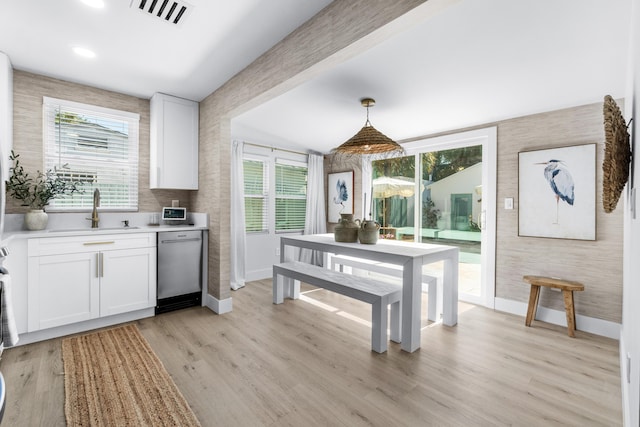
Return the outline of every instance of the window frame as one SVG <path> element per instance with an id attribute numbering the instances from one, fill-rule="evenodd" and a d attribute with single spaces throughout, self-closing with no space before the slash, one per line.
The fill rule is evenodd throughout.
<path id="1" fill-rule="evenodd" d="M 43 170 L 53 169 L 68 163 L 74 172 L 82 174 L 91 174 L 100 178 L 99 171 L 116 176 L 123 171 L 128 179 L 124 184 L 110 181 L 107 174 L 106 181 L 84 185 L 80 199 L 77 194 L 70 198 L 53 199 L 47 207 L 48 212 L 82 212 L 90 210 L 93 206 L 88 202 L 92 199 L 93 189 L 97 188 L 101 189 L 101 211 L 123 212 L 128 211 L 139 211 L 139 173 L 140 115 L 136 113 L 66 100 L 48 97 L 43 97 Z M 60 140 L 61 130 L 55 120 L 60 111 L 87 117 L 89 123 L 96 124 L 100 121 L 112 120 L 126 124 L 127 131 L 125 143 L 110 151 L 117 153 L 119 147 L 123 154 L 121 159 L 116 161 L 105 154 L 110 154 L 109 147 L 87 144 L 89 134 L 77 134 L 77 144 L 82 144 L 83 150 L 63 152 L 60 148 L 63 144 Z M 125 192 L 111 193 L 108 188 L 120 185 L 124 186 Z M 108 138 L 105 131 L 105 135 L 93 135 L 93 137 L 104 137 L 108 145 Z"/>
<path id="2" fill-rule="evenodd" d="M 304 196 L 288 195 L 278 195 L 277 190 L 277 182 L 274 191 L 274 232 L 277 234 L 285 233 L 302 232 L 304 231 L 304 217 L 302 228 L 288 229 L 278 229 L 277 204 L 278 199 L 303 200 L 305 204 L 305 218 L 306 216 L 306 198 L 308 186 L 308 163 L 305 163 L 289 159 L 278 157 L 276 157 L 274 161 L 274 173 L 277 178 L 277 169 L 279 165 L 284 166 L 303 168 L 306 170 L 305 181 L 305 192 Z"/>
<path id="3" fill-rule="evenodd" d="M 290 151 L 256 145 L 245 142 L 243 153 L 243 161 L 248 160 L 255 160 L 264 161 L 268 169 L 268 185 L 266 189 L 268 202 L 267 213 L 267 230 L 261 232 L 255 231 L 245 231 L 246 235 L 251 236 L 260 234 L 271 235 L 288 234 L 286 233 L 301 234 L 304 230 L 304 226 L 302 229 L 284 230 L 276 230 L 276 162 L 289 165 L 303 167 L 307 169 L 307 177 L 308 175 L 308 155 L 301 153 L 295 153 Z M 245 219 L 245 228 L 246 226 L 246 217 Z"/>
<path id="4" fill-rule="evenodd" d="M 242 159 L 243 163 L 243 188 L 244 190 L 244 162 L 247 161 L 259 162 L 263 164 L 263 193 L 261 197 L 254 195 L 248 195 L 243 191 L 243 202 L 245 205 L 245 234 L 264 234 L 269 232 L 270 218 L 269 220 L 270 208 L 269 186 L 270 181 L 269 166 L 269 160 L 267 157 L 248 154 L 250 155 L 244 154 Z M 247 222 L 246 201 L 247 197 L 254 198 L 261 198 L 264 200 L 265 208 L 263 208 L 263 230 L 247 230 Z"/>

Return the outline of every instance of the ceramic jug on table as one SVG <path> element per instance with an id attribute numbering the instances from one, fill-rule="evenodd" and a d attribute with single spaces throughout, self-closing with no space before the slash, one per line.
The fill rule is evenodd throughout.
<path id="1" fill-rule="evenodd" d="M 378 223 L 372 220 L 367 220 L 362 222 L 358 232 L 358 238 L 361 244 L 376 244 L 378 239 L 380 226 Z"/>
<path id="2" fill-rule="evenodd" d="M 353 219 L 353 214 L 344 214 L 340 213 L 341 217 L 334 231 L 334 237 L 336 242 L 341 242 L 354 243 L 358 241 L 358 232 L 360 228 L 360 219 Z"/>

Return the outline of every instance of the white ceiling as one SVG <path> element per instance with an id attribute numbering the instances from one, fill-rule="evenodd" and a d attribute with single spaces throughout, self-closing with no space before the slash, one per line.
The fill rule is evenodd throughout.
<path id="1" fill-rule="evenodd" d="M 139 0 L 104 0 L 105 7 L 101 9 L 90 8 L 80 0 L 0 0 L 0 50 L 8 55 L 14 68 L 150 99 L 156 91 L 198 101 L 203 99 L 230 78 L 331 2 L 326 0 L 186 0 L 192 7 L 178 26 L 138 10 Z M 70 50 L 74 45 L 92 49 L 98 55 L 92 59 L 78 57 Z"/>
<path id="2" fill-rule="evenodd" d="M 372 96 L 378 103 L 370 111 L 370 119 L 375 128 L 397 141 L 525 115 L 602 101 L 606 94 L 622 98 L 625 91 L 631 2 L 627 0 L 462 0 L 429 20 L 390 39 L 313 80 L 234 119 L 232 128 L 234 137 L 261 144 L 303 150 L 311 149 L 326 153 L 352 136 L 364 125 L 366 110 L 360 106 L 359 98 Z"/>
<path id="3" fill-rule="evenodd" d="M 365 122 L 365 112 L 358 99 L 371 96 L 378 102 L 370 113 L 372 125 L 397 141 L 524 115 L 601 101 L 606 93 L 618 98 L 625 96 L 629 23 L 631 0 L 461 0 L 434 17 L 394 37 L 289 92 L 233 119 L 232 136 L 256 143 L 306 151 L 327 152 L 355 134 Z M 0 50 L 8 54 L 15 68 L 146 98 L 157 91 L 199 101 L 328 4 L 330 0 L 188 0 L 194 7 L 178 27 L 130 7 L 130 0 L 105 0 L 105 9 L 91 9 L 79 0 L 0 0 Z M 77 44 L 96 50 L 97 57 L 90 60 L 75 56 L 70 49 Z"/>

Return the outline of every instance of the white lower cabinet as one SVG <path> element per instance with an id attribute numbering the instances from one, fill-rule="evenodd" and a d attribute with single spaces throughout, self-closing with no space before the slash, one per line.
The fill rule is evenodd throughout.
<path id="1" fill-rule="evenodd" d="M 156 247 L 152 248 L 145 248 L 124 250 L 106 251 L 100 253 L 102 264 L 100 282 L 100 316 L 113 315 L 155 306 L 156 302 Z"/>
<path id="2" fill-rule="evenodd" d="M 96 253 L 76 253 L 68 254 L 33 257 L 29 257 L 29 267 L 28 328 L 29 332 L 93 319 L 99 316 L 99 279 L 96 275 Z"/>
<path id="3" fill-rule="evenodd" d="M 156 305 L 156 256 L 155 233 L 139 233 L 138 234 L 82 236 L 32 239 L 28 241 L 28 332 L 40 330 L 152 307 Z"/>

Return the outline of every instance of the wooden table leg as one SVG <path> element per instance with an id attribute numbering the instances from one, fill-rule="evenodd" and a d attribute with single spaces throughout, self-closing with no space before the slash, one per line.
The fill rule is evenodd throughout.
<path id="1" fill-rule="evenodd" d="M 540 291 L 540 286 L 531 284 L 531 287 L 528 307 L 525 324 L 526 326 L 530 326 L 535 317 Z"/>
<path id="2" fill-rule="evenodd" d="M 568 335 L 571 337 L 575 337 L 576 324 L 575 317 L 574 302 L 573 295 L 573 291 L 563 290 L 563 294 L 566 314 L 568 331 Z"/>

